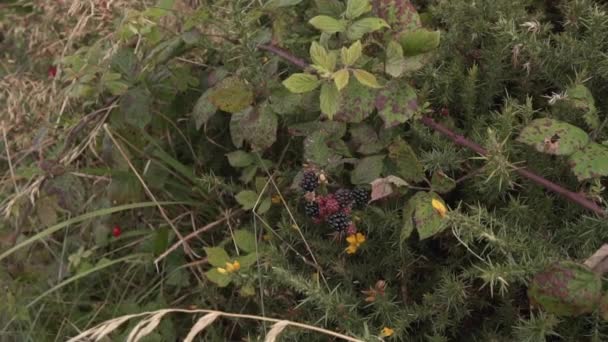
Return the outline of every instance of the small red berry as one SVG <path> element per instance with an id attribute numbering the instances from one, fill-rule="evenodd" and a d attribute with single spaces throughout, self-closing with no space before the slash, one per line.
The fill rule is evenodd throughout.
<path id="1" fill-rule="evenodd" d="M 122 234 L 122 231 L 119 225 L 116 225 L 112 230 L 112 235 L 117 238 Z"/>
<path id="2" fill-rule="evenodd" d="M 53 65 L 50 65 L 48 69 L 48 76 L 49 78 L 53 78 L 56 77 L 57 73 L 57 67 Z"/>
<path id="3" fill-rule="evenodd" d="M 442 116 L 446 117 L 449 116 L 450 112 L 449 114 L 449 109 L 447 107 L 443 107 L 440 112 Z"/>

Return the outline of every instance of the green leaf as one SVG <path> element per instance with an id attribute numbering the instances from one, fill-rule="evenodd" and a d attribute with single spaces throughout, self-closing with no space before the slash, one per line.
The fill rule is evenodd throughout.
<path id="1" fill-rule="evenodd" d="M 359 82 L 354 82 L 350 81 L 340 94 L 340 104 L 339 109 L 334 119 L 338 121 L 353 123 L 357 123 L 367 118 L 371 114 L 373 113 L 375 100 L 378 90 L 374 88 L 370 88 L 363 85 Z"/>
<path id="2" fill-rule="evenodd" d="M 396 175 L 399 176 L 408 182 L 417 182 L 423 180 L 425 176 L 423 168 L 412 148 L 402 138 L 397 138 L 388 148 L 389 152 L 388 157 L 394 169 Z"/>
<path id="3" fill-rule="evenodd" d="M 359 17 L 363 14 L 368 12 L 372 10 L 371 4 L 369 0 L 348 0 L 345 15 L 347 19 L 355 19 Z"/>
<path id="4" fill-rule="evenodd" d="M 317 88 L 320 84 L 320 80 L 314 75 L 302 73 L 298 73 L 290 75 L 290 77 L 283 81 L 283 85 L 293 93 L 304 93 L 309 92 Z"/>
<path id="5" fill-rule="evenodd" d="M 323 114 L 324 114 L 331 120 L 337 112 L 339 107 L 340 101 L 340 93 L 338 89 L 334 83 L 325 83 L 321 86 L 320 99 L 320 107 Z"/>
<path id="6" fill-rule="evenodd" d="M 271 198 L 267 196 L 268 197 L 266 197 L 260 201 L 259 205 L 256 210 L 257 213 L 261 215 L 265 213 L 270 209 L 272 202 L 271 203 Z"/>
<path id="7" fill-rule="evenodd" d="M 270 147 L 276 140 L 278 124 L 278 118 L 272 111 L 267 102 L 265 102 L 254 108 L 250 108 L 240 122 L 241 127 L 244 138 L 248 141 L 253 151 L 262 151 Z"/>
<path id="8" fill-rule="evenodd" d="M 258 198 L 258 194 L 253 191 L 249 190 L 245 190 L 240 192 L 235 196 L 236 201 L 241 205 L 244 210 L 248 210 L 253 209 L 256 203 Z"/>
<path id="9" fill-rule="evenodd" d="M 271 9 L 294 6 L 302 2 L 302 0 L 270 0 L 263 6 L 270 9 Z"/>
<path id="10" fill-rule="evenodd" d="M 209 95 L 209 99 L 216 107 L 225 112 L 234 113 L 240 112 L 252 104 L 254 100 L 254 95 L 252 89 L 244 81 L 237 77 L 229 77 L 224 79 L 214 86 L 211 95 Z"/>
<path id="11" fill-rule="evenodd" d="M 383 28 L 389 28 L 390 26 L 381 18 L 370 17 L 358 20 L 349 25 L 346 30 L 346 34 L 349 39 L 354 41 L 362 38 L 365 34 L 373 32 L 379 30 Z"/>
<path id="12" fill-rule="evenodd" d="M 361 123 L 350 128 L 350 133 L 352 145 L 355 147 L 357 152 L 366 155 L 375 154 L 381 151 L 385 146 L 379 140 L 378 136 L 376 132 L 371 126 L 367 124 Z"/>
<path id="13" fill-rule="evenodd" d="M 332 53 L 328 53 L 326 49 L 315 41 L 313 41 L 310 48 L 310 55 L 312 60 L 314 64 L 321 66 L 328 72 L 332 72 L 335 68 L 336 64 L 336 55 Z"/>
<path id="14" fill-rule="evenodd" d="M 241 229 L 234 232 L 234 239 L 237 246 L 244 251 L 248 253 L 254 252 L 256 248 L 256 240 L 255 235 L 248 230 Z"/>
<path id="15" fill-rule="evenodd" d="M 243 120 L 249 113 L 253 109 L 247 108 L 246 110 L 236 113 L 234 113 L 231 117 L 229 125 L 230 131 L 231 139 L 235 147 L 240 148 L 242 147 L 245 139 L 245 134 L 244 129 L 241 123 Z"/>
<path id="16" fill-rule="evenodd" d="M 440 31 L 432 31 L 424 29 L 419 29 L 414 31 L 406 31 L 401 34 L 398 39 L 402 46 L 404 54 L 407 56 L 414 56 L 435 50 L 439 46 L 440 40 Z"/>
<path id="17" fill-rule="evenodd" d="M 344 32 L 346 29 L 346 21 L 340 20 L 324 15 L 319 15 L 309 20 L 309 24 L 310 24 L 317 29 L 323 32 L 331 34 L 339 32 Z"/>
<path id="18" fill-rule="evenodd" d="M 348 69 L 342 69 L 337 71 L 332 75 L 335 84 L 338 90 L 339 91 L 346 87 L 349 81 L 349 73 Z"/>
<path id="19" fill-rule="evenodd" d="M 447 226 L 444 219 L 440 215 L 432 205 L 432 199 L 438 200 L 440 203 L 444 204 L 443 200 L 435 193 L 419 192 L 409 200 L 414 202 L 414 214 L 413 221 L 421 240 L 423 240 L 441 233 Z"/>
<path id="20" fill-rule="evenodd" d="M 133 88 L 126 92 L 121 98 L 120 105 L 120 109 L 126 122 L 134 127 L 143 128 L 150 122 L 151 118 L 150 108 L 151 102 L 151 96 L 143 87 L 136 87 L 138 88 Z"/>
<path id="21" fill-rule="evenodd" d="M 386 156 L 382 155 L 376 155 L 374 156 L 369 156 L 359 160 L 355 166 L 355 169 L 351 173 L 351 183 L 356 185 L 363 184 L 368 184 L 380 177 L 383 170 L 383 162 Z"/>
<path id="22" fill-rule="evenodd" d="M 226 154 L 229 162 L 232 167 L 241 168 L 249 166 L 255 162 L 255 156 L 251 154 L 241 150 L 237 150 Z"/>
<path id="23" fill-rule="evenodd" d="M 387 47 L 386 51 L 385 72 L 390 75 L 394 77 L 398 77 L 402 75 L 405 69 L 405 62 L 403 50 L 400 44 L 395 41 L 390 41 Z"/>
<path id="24" fill-rule="evenodd" d="M 456 182 L 451 178 L 441 171 L 436 171 L 433 175 L 431 181 L 431 186 L 432 190 L 438 193 L 444 194 L 449 192 L 453 190 L 456 186 Z"/>
<path id="25" fill-rule="evenodd" d="M 229 285 L 231 281 L 231 276 L 227 274 L 221 274 L 217 269 L 217 267 L 205 272 L 206 277 L 212 282 L 216 284 L 219 287 L 225 287 Z"/>
<path id="26" fill-rule="evenodd" d="M 332 16 L 337 17 L 341 16 L 345 10 L 344 5 L 340 0 L 315 0 L 315 2 L 317 9 L 320 14 Z"/>
<path id="27" fill-rule="evenodd" d="M 413 87 L 406 83 L 393 80 L 386 84 L 384 88 L 378 92 L 375 102 L 375 106 L 378 111 L 378 115 L 383 119 L 385 128 L 393 127 L 405 122 L 412 118 L 418 109 L 418 97 Z"/>
<path id="28" fill-rule="evenodd" d="M 402 187 L 410 185 L 405 181 L 398 177 L 390 175 L 384 178 L 380 178 L 376 179 L 370 183 L 372 189 L 370 203 L 389 196 L 394 192 L 394 187 Z"/>
<path id="29" fill-rule="evenodd" d="M 141 200 L 143 193 L 143 188 L 138 178 L 133 173 L 126 171 L 116 171 L 112 176 L 111 182 L 107 187 L 108 197 L 113 204 L 120 204 L 133 203 Z"/>
<path id="30" fill-rule="evenodd" d="M 359 58 L 361 57 L 362 53 L 362 43 L 358 40 L 348 48 L 342 46 L 341 53 L 341 60 L 343 65 L 348 66 L 354 65 Z"/>
<path id="31" fill-rule="evenodd" d="M 198 130 L 217 112 L 218 108 L 210 101 L 209 97 L 211 93 L 211 90 L 207 90 L 200 96 L 195 105 L 193 110 L 192 115 L 195 121 L 196 129 Z"/>
<path id="32" fill-rule="evenodd" d="M 129 88 L 129 84 L 123 81 L 109 81 L 104 83 L 104 85 L 109 92 L 113 95 L 118 96 L 125 94 L 128 90 Z"/>
<path id="33" fill-rule="evenodd" d="M 588 144 L 589 140 L 589 136 L 581 129 L 577 127 L 564 122 L 546 118 L 534 120 L 523 129 L 520 135 L 517 139 L 518 141 L 529 145 L 535 147 L 537 151 L 554 155 L 570 155 Z"/>
<path id="34" fill-rule="evenodd" d="M 382 87 L 378 82 L 375 76 L 372 74 L 364 70 L 360 69 L 355 69 L 354 68 L 353 73 L 356 79 L 362 84 L 368 87 L 373 88 L 382 88 Z"/>
<path id="35" fill-rule="evenodd" d="M 422 26 L 420 18 L 416 9 L 410 0 L 377 0 L 374 7 L 374 11 L 375 15 L 385 20 L 390 26 L 393 33 L 397 34 L 406 31 L 414 30 Z"/>
<path id="36" fill-rule="evenodd" d="M 321 131 L 317 131 L 309 135 L 308 135 L 304 141 L 304 157 L 307 162 L 313 163 L 316 165 L 323 166 L 327 165 L 332 154 L 328 146 L 327 147 L 326 135 Z"/>
<path id="37" fill-rule="evenodd" d="M 256 253 L 250 253 L 243 256 L 236 258 L 236 261 L 238 261 L 241 267 L 241 269 L 246 269 L 254 265 L 257 261 L 257 257 Z"/>
<path id="38" fill-rule="evenodd" d="M 45 227 L 49 227 L 53 225 L 57 222 L 58 218 L 57 209 L 59 209 L 59 206 L 57 202 L 57 196 L 48 196 L 40 197 L 36 202 L 36 213 L 40 222 Z"/>
<path id="39" fill-rule="evenodd" d="M 598 178 L 604 176 L 608 176 L 608 147 L 592 142 L 578 151 L 577 151 L 569 157 L 569 165 L 579 181 L 594 178 Z"/>
<path id="40" fill-rule="evenodd" d="M 207 256 L 209 264 L 215 267 L 226 267 L 226 263 L 231 261 L 230 257 L 224 249 L 220 247 L 204 247 L 205 252 Z"/>
<path id="41" fill-rule="evenodd" d="M 562 316 L 576 316 L 587 313 L 593 312 L 598 305 L 601 297 L 602 286 L 600 276 L 584 265 L 569 261 L 560 261 L 549 266 L 543 271 L 535 275 L 531 282 L 528 291 L 528 295 L 531 301 L 540 305 L 545 311 Z"/>
<path id="42" fill-rule="evenodd" d="M 593 129 L 597 129 L 600 125 L 600 121 L 593 96 L 590 90 L 585 86 L 581 84 L 575 84 L 566 90 L 567 98 L 566 96 L 565 102 L 574 108 L 578 113 L 582 112 L 583 118 L 588 126 Z"/>

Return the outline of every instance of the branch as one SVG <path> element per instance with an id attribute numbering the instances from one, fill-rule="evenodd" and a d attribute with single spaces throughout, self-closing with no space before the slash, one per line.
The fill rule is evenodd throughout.
<path id="1" fill-rule="evenodd" d="M 596 214 L 601 217 L 608 217 L 608 213 L 594 202 L 586 198 L 582 194 L 570 191 L 555 183 L 524 168 L 519 168 L 515 171 L 522 176 L 539 185 Z M 458 134 L 429 117 L 422 117 L 420 120 L 422 124 L 442 134 L 451 140 L 456 144 L 467 148 L 481 155 L 486 156 L 488 152 L 483 147 L 461 135 Z M 259 49 L 268 51 L 303 69 L 307 69 L 309 65 L 307 62 L 297 57 L 285 50 L 275 46 L 267 44 L 257 46 Z"/>

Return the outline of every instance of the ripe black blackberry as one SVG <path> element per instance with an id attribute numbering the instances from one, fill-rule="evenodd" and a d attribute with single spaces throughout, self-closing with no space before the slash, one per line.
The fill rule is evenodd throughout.
<path id="1" fill-rule="evenodd" d="M 305 215 L 311 218 L 315 218 L 319 217 L 320 212 L 318 203 L 313 201 L 314 202 L 306 202 L 305 207 Z"/>
<path id="2" fill-rule="evenodd" d="M 355 205 L 358 208 L 362 208 L 366 207 L 370 199 L 370 197 L 369 193 L 366 189 L 360 188 L 358 188 L 352 191 L 352 195 L 354 199 Z"/>
<path id="3" fill-rule="evenodd" d="M 339 212 L 328 217 L 327 221 L 331 228 L 338 232 L 344 232 L 349 226 L 351 222 L 349 217 L 344 213 L 343 212 Z"/>
<path id="4" fill-rule="evenodd" d="M 342 208 L 346 208 L 347 207 L 352 203 L 353 199 L 353 195 L 351 191 L 347 189 L 340 189 L 335 192 L 334 196 Z"/>
<path id="5" fill-rule="evenodd" d="M 315 190 L 319 184 L 319 181 L 317 176 L 314 172 L 310 171 L 306 171 L 308 172 L 305 172 L 302 179 L 300 183 L 300 186 L 304 191 L 311 192 Z"/>

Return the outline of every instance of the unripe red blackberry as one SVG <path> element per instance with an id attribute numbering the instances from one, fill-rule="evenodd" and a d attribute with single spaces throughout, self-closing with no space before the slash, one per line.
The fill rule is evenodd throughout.
<path id="1" fill-rule="evenodd" d="M 370 199 L 370 197 L 369 193 L 366 189 L 360 188 L 358 188 L 352 191 L 352 195 L 354 199 L 355 205 L 358 208 L 362 208 L 366 207 Z"/>
<path id="2" fill-rule="evenodd" d="M 304 191 L 311 192 L 315 190 L 319 184 L 319 181 L 317 176 L 314 172 L 310 171 L 306 171 L 308 172 L 305 172 L 302 179 L 300 183 L 300 186 Z"/>
<path id="3" fill-rule="evenodd" d="M 349 217 L 345 214 L 341 212 L 338 212 L 328 217 L 327 221 L 331 228 L 336 231 L 339 232 L 344 232 L 350 226 L 351 222 Z"/>
<path id="4" fill-rule="evenodd" d="M 344 208 L 349 207 L 353 200 L 353 195 L 351 191 L 347 189 L 340 189 L 336 191 L 334 195 L 336 199 L 342 208 Z"/>

